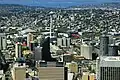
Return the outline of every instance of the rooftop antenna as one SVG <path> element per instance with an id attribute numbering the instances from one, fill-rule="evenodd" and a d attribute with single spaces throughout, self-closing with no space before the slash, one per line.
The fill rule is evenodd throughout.
<path id="1" fill-rule="evenodd" d="M 52 17 L 54 13 L 54 12 L 51 11 L 49 14 L 50 14 L 50 39 L 52 35 L 51 34 L 53 25 L 53 21 Z"/>

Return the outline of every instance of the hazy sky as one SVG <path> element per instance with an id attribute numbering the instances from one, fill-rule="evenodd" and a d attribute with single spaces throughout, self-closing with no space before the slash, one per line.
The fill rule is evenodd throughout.
<path id="1" fill-rule="evenodd" d="M 93 4 L 100 3 L 113 2 L 120 2 L 120 0 L 0 0 L 0 3 L 3 4 L 17 4 L 30 5 L 43 6 L 50 7 L 54 7 L 59 6 L 64 7 L 77 5 L 86 4 Z"/>

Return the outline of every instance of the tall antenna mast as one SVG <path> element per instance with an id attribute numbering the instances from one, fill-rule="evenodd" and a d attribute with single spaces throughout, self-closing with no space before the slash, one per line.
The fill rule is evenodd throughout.
<path id="1" fill-rule="evenodd" d="M 49 14 L 50 14 L 50 39 L 52 35 L 51 33 L 52 33 L 53 22 L 52 15 L 55 13 L 51 11 Z"/>
<path id="2" fill-rule="evenodd" d="M 52 20 L 52 15 L 50 15 L 50 39 L 51 37 L 51 32 L 52 30 L 51 29 L 53 25 Z"/>

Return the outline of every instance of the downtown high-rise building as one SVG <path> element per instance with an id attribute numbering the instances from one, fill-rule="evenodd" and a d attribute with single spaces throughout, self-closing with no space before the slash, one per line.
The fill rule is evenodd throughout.
<path id="1" fill-rule="evenodd" d="M 71 43 L 71 39 L 69 38 L 64 37 L 62 38 L 57 38 L 57 46 L 66 47 L 70 47 Z"/>
<path id="2" fill-rule="evenodd" d="M 27 45 L 30 49 L 30 44 L 32 40 L 33 42 L 33 34 L 32 33 L 28 33 L 27 36 Z"/>
<path id="3" fill-rule="evenodd" d="M 96 66 L 97 70 L 97 77 L 96 75 L 97 79 L 98 80 L 120 80 L 120 57 L 119 56 L 115 57 L 117 56 L 101 56 L 99 59 L 99 61 L 97 61 L 97 68 Z"/>
<path id="4" fill-rule="evenodd" d="M 22 43 L 19 43 L 19 42 L 15 44 L 15 54 L 16 58 L 21 58 L 22 56 Z"/>
<path id="5" fill-rule="evenodd" d="M 0 50 L 5 50 L 7 47 L 7 41 L 5 33 L 0 33 Z"/>
<path id="6" fill-rule="evenodd" d="M 118 56 L 118 46 L 117 46 L 114 44 L 110 44 L 108 48 L 109 52 L 108 50 L 108 56 Z"/>
<path id="7" fill-rule="evenodd" d="M 103 56 L 107 56 L 108 54 L 108 49 L 109 41 L 109 37 L 105 35 L 104 35 L 100 37 L 100 54 L 98 55 Z"/>
<path id="8" fill-rule="evenodd" d="M 92 59 L 92 46 L 91 45 L 83 44 L 82 43 L 80 50 L 81 52 L 81 56 L 83 56 L 87 59 Z"/>
<path id="9" fill-rule="evenodd" d="M 57 60 L 54 58 L 52 58 L 50 50 L 50 37 L 44 39 L 42 45 L 41 43 L 42 48 L 41 53 L 42 51 L 42 60 L 49 61 L 53 61 L 53 62 Z"/>
<path id="10" fill-rule="evenodd" d="M 36 61 L 42 60 L 42 47 L 38 46 L 39 47 L 35 47 L 34 51 L 34 55 L 35 61 Z"/>
<path id="11" fill-rule="evenodd" d="M 38 75 L 40 79 L 41 80 L 69 80 L 67 79 L 68 77 L 68 68 L 63 66 L 63 62 L 39 62 L 37 66 L 38 71 Z"/>
<path id="12" fill-rule="evenodd" d="M 100 39 L 100 55 L 98 59 L 97 57 L 96 64 L 96 76 L 97 80 L 120 80 L 120 57 L 118 55 L 118 46 L 115 45 L 115 43 L 110 43 L 109 45 L 109 38 L 106 36 L 102 36 Z"/>

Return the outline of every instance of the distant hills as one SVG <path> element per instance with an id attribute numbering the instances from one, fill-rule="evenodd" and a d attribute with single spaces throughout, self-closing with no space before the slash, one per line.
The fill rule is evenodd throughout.
<path id="1" fill-rule="evenodd" d="M 10 9 L 8 8 L 21 9 L 57 9 L 55 7 L 53 8 L 54 7 L 49 7 L 37 6 L 30 6 L 26 5 L 14 4 L 0 4 L 0 8 L 6 8 Z"/>
<path id="2" fill-rule="evenodd" d="M 120 9 L 120 3 L 112 2 L 111 3 L 107 3 L 99 4 L 90 4 L 86 5 L 74 6 L 68 7 L 71 8 L 115 8 Z"/>
<path id="3" fill-rule="evenodd" d="M 66 8 L 115 8 L 120 9 L 120 3 L 112 2 L 113 3 L 109 3 L 97 4 L 87 4 L 76 6 L 72 6 Z M 6 8 L 5 9 L 7 8 L 8 9 L 14 8 L 12 9 L 35 9 L 37 8 L 42 9 L 46 9 L 51 8 L 53 7 L 49 7 L 37 6 L 29 6 L 25 5 L 13 4 L 0 4 L 0 9 Z"/>
<path id="4" fill-rule="evenodd" d="M 30 6 L 17 4 L 0 4 L 0 7 L 9 7 L 18 8 L 16 7 L 27 8 L 25 7 L 29 8 L 27 7 L 32 8 L 39 8 L 37 7 L 41 8 L 45 8 L 46 7 L 38 6 Z"/>

